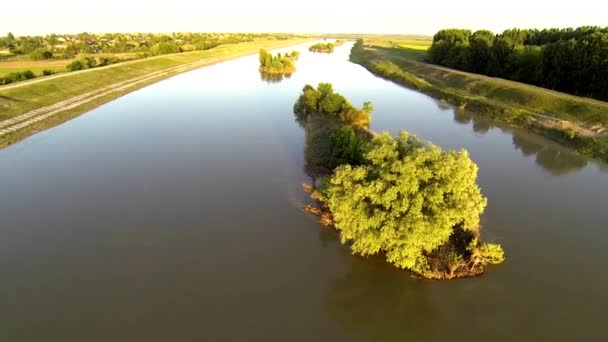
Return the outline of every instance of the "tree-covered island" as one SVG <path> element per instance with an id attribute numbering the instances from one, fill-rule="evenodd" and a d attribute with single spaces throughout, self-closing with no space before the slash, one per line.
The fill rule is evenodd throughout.
<path id="1" fill-rule="evenodd" d="M 324 43 L 317 43 L 309 47 L 309 51 L 314 52 L 328 53 L 332 53 L 333 52 L 335 47 L 342 45 L 344 42 L 340 40 L 338 40 L 334 42 Z"/>
<path id="2" fill-rule="evenodd" d="M 331 84 L 322 83 L 316 88 L 306 84 L 294 107 L 296 119 L 306 130 L 306 171 L 313 176 L 313 184 L 305 186 L 315 201 L 305 207 L 308 211 L 321 215 L 322 224 L 333 225 L 339 232 L 341 242 L 349 246 L 353 254 L 365 256 L 383 253 L 389 262 L 400 268 L 410 270 L 425 278 L 438 279 L 450 279 L 481 274 L 487 265 L 500 263 L 505 259 L 500 245 L 481 242 L 479 229 L 480 217 L 487 203 L 476 182 L 478 168 L 466 151 L 445 151 L 404 131 L 396 138 L 386 133 L 376 134 L 368 129 L 372 106 L 369 101 L 360 109 L 353 107 L 346 98 L 334 91 Z"/>
<path id="3" fill-rule="evenodd" d="M 273 55 L 264 49 L 261 49 L 259 53 L 259 59 L 260 65 L 259 69 L 262 74 L 269 75 L 289 75 L 296 71 L 296 67 L 295 63 L 299 57 L 299 51 L 293 51 L 289 53 L 281 54 L 280 51 L 277 55 Z"/>

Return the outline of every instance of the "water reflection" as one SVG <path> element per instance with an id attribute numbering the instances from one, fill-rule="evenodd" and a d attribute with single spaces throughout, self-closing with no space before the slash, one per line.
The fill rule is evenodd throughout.
<path id="1" fill-rule="evenodd" d="M 493 128 L 498 127 L 498 125 L 490 119 L 481 117 L 470 111 L 454 109 L 454 121 L 463 124 L 468 124 L 471 122 L 473 123 L 472 127 L 474 132 L 484 134 L 488 132 Z"/>
<path id="2" fill-rule="evenodd" d="M 462 111 L 454 109 L 454 120 L 456 123 L 467 125 L 472 123 L 472 128 L 475 133 L 485 134 L 494 128 L 498 128 L 502 131 L 512 135 L 512 142 L 516 150 L 518 150 L 525 156 L 536 156 L 535 160 L 536 164 L 546 171 L 553 175 L 564 175 L 581 169 L 587 165 L 587 158 L 575 152 L 560 146 L 542 137 L 535 134 L 526 132 L 520 129 L 509 127 L 505 124 L 496 123 L 490 119 L 482 117 L 470 111 Z"/>
<path id="3" fill-rule="evenodd" d="M 438 329 L 441 319 L 440 313 L 437 306 L 430 302 L 427 292 L 429 290 L 427 282 L 413 278 L 409 272 L 400 271 L 384 261 L 381 257 L 364 258 L 351 256 L 346 247 L 339 247 L 341 255 L 348 268 L 347 274 L 336 278 L 329 283 L 325 301 L 329 316 L 344 329 L 353 335 L 374 341 L 388 341 L 427 340 L 437 337 Z"/>
<path id="4" fill-rule="evenodd" d="M 260 72 L 260 78 L 264 81 L 268 83 L 279 83 L 283 80 L 285 79 L 289 79 L 292 75 L 293 74 L 270 74 L 262 72 Z"/>
<path id="5" fill-rule="evenodd" d="M 541 137 L 516 130 L 512 131 L 512 141 L 515 148 L 521 151 L 523 155 L 527 156 L 536 155 L 535 163 L 553 175 L 564 175 L 581 169 L 587 165 L 587 159 L 577 153 L 556 145 L 547 141 Z"/>

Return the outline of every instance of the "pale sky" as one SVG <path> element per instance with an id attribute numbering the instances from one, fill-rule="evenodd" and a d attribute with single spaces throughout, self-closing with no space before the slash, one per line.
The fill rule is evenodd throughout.
<path id="1" fill-rule="evenodd" d="M 453 27 L 476 29 L 487 28 L 495 32 L 514 27 L 526 28 L 571 27 L 586 25 L 608 26 L 608 5 L 602 4 L 606 0 L 555 0 L 551 1 L 519 0 L 421 0 L 417 1 L 395 0 L 285 0 L 281 1 L 259 0 L 189 0 L 140 0 L 136 1 L 118 0 L 85 1 L 79 0 L 21 0 L 17 1 L 5 1 L 1 6 L 0 34 L 11 32 L 17 35 L 59 33 L 98 32 L 240 32 L 381 33 L 434 34 L 438 29 Z"/>

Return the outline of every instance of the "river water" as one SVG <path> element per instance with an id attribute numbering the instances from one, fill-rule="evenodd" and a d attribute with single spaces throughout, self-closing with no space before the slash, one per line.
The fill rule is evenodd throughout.
<path id="1" fill-rule="evenodd" d="M 310 54 L 303 45 L 297 72 L 280 83 L 261 80 L 255 55 L 185 73 L 138 90 L 63 124 L 0 151 L 0 341 L 298 341 L 471 341 L 491 338 L 496 341 L 577 340 L 593 341 L 605 338 L 605 309 L 608 305 L 608 167 L 575 154 L 540 137 L 518 130 L 499 126 L 469 113 L 460 113 L 434 99 L 376 77 L 347 59 L 352 44 L 345 44 L 331 54 Z M 371 129 L 396 133 L 403 128 L 446 149 L 466 148 L 479 167 L 479 183 L 489 203 L 481 222 L 484 239 L 502 244 L 508 261 L 490 269 L 481 277 L 451 281 L 423 281 L 390 266 L 381 257 L 365 258 L 351 255 L 337 240 L 335 232 L 321 227 L 314 218 L 300 209 L 306 197 L 299 185 L 308 179 L 303 170 L 304 130 L 294 121 L 292 106 L 304 85 L 327 81 L 358 106 L 370 99 L 375 107 Z"/>

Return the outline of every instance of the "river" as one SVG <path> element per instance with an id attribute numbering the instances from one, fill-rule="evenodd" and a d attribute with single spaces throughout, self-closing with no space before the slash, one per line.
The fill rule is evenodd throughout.
<path id="1" fill-rule="evenodd" d="M 57 127 L 35 135 L 0 151 L 0 341 L 349 341 L 470 341 L 603 340 L 606 334 L 604 313 L 608 303 L 608 166 L 580 156 L 538 136 L 516 129 L 498 126 L 471 113 L 461 113 L 425 95 L 381 79 L 347 60 L 351 44 L 342 45 L 332 54 L 314 54 L 302 46 L 297 70 L 290 78 L 274 83 L 260 79 L 257 56 L 244 57 L 179 75 L 131 93 Z M 292 107 L 303 85 L 330 82 L 357 106 L 370 99 L 375 107 L 371 129 L 396 133 L 403 128 L 446 149 L 466 148 L 479 167 L 479 184 L 489 203 L 481 222 L 484 240 L 502 244 L 507 258 L 504 264 L 492 267 L 481 277 L 449 281 L 423 281 L 386 263 L 381 257 L 363 258 L 351 255 L 338 241 L 335 232 L 320 226 L 315 218 L 301 210 L 306 197 L 299 183 L 309 180 L 303 170 L 304 131 L 294 120 Z"/>

